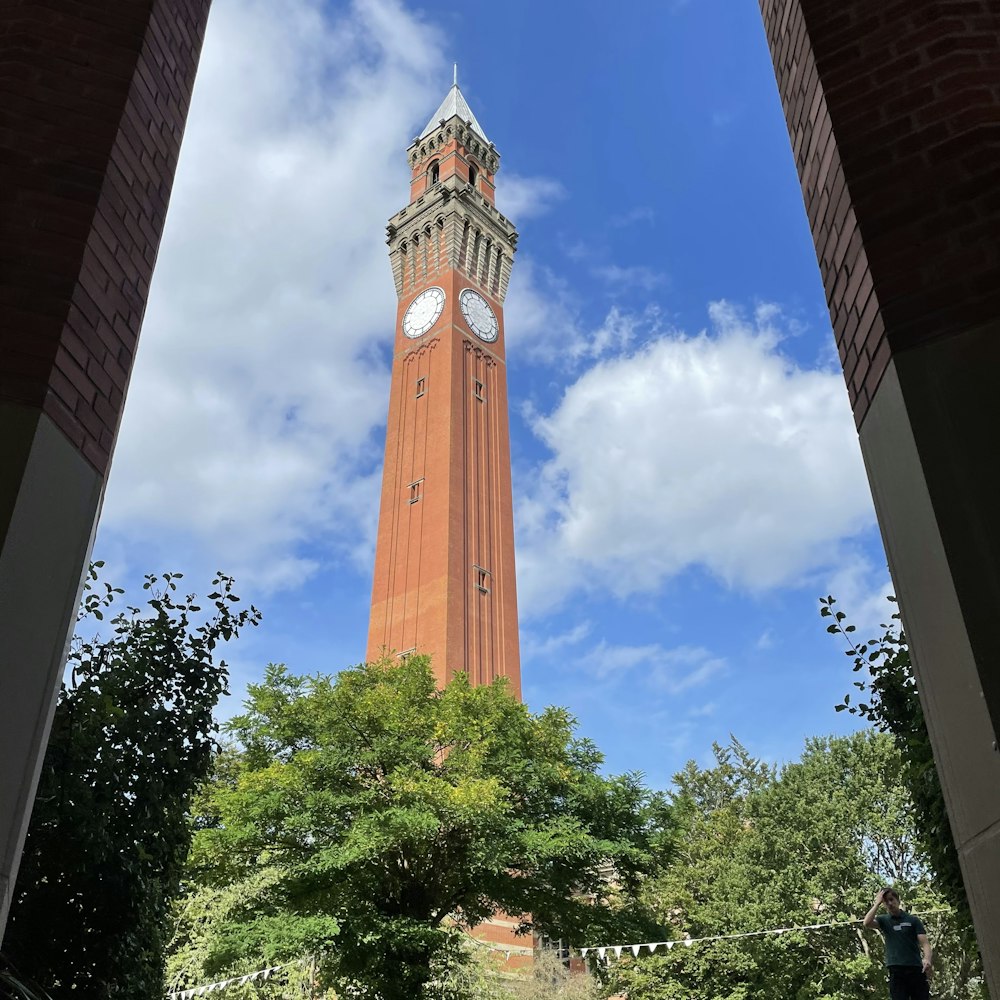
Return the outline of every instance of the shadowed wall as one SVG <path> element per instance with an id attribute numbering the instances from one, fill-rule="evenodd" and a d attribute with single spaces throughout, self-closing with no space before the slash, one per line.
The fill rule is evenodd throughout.
<path id="1" fill-rule="evenodd" d="M 1000 363 L 1000 8 L 990 0 L 761 0 L 761 9 L 844 372 L 959 854 L 992 995 L 1000 997 L 1000 761 L 996 741 L 1000 718 L 1000 671 L 996 666 L 996 623 L 1000 606 L 1000 488 L 996 440 L 1000 425 L 1000 396 L 995 389 Z"/>
<path id="2" fill-rule="evenodd" d="M 0 936 L 3 929 L 73 621 L 119 423 L 164 220 L 209 7 L 207 0 L 15 0 L 0 11 L 0 762 Z"/>

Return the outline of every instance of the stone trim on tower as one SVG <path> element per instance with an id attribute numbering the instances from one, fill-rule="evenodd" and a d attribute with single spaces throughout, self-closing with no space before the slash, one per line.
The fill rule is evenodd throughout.
<path id="1" fill-rule="evenodd" d="M 513 224 L 482 195 L 468 187 L 455 177 L 450 177 L 392 217 L 387 226 L 387 243 L 396 293 L 401 297 L 421 287 L 437 274 L 447 269 L 458 271 L 470 278 L 483 292 L 502 304 L 507 294 L 518 235 Z"/>
<path id="2" fill-rule="evenodd" d="M 370 659 L 385 651 L 414 648 L 431 656 L 441 684 L 461 670 L 476 684 L 486 684 L 501 676 L 509 679 L 511 692 L 520 696 L 520 682 L 503 313 L 517 242 L 516 228 L 493 204 L 494 180 L 500 156 L 479 132 L 453 117 L 432 128 L 407 151 L 411 169 L 410 202 L 389 220 L 385 236 L 397 298 L 397 322 L 368 647 Z M 412 339 L 403 334 L 403 319 L 420 295 L 432 286 L 444 293 L 442 310 Z M 463 295 L 471 289 L 481 294 L 496 323 L 489 340 L 481 340 L 462 310 Z"/>

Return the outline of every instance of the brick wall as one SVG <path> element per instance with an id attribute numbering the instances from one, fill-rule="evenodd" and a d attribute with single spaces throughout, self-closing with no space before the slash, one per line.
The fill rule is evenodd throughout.
<path id="1" fill-rule="evenodd" d="M 1000 7 L 990 0 L 773 0 L 759 0 L 851 400 L 860 426 L 891 354 L 933 338 L 961 331 L 1000 313 Z"/>
<path id="2" fill-rule="evenodd" d="M 210 0 L 17 0 L 0 14 L 0 398 L 42 408 L 99 473 L 106 471 L 123 403 L 170 192 Z"/>

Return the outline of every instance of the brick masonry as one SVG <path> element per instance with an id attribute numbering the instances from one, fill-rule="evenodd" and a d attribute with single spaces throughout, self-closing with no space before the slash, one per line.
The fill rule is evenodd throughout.
<path id="1" fill-rule="evenodd" d="M 759 0 L 844 372 L 857 422 L 860 427 L 892 353 L 968 329 L 1000 314 L 1000 6 L 989 0 Z"/>
<path id="2" fill-rule="evenodd" d="M 513 224 L 494 208 L 491 165 L 498 165 L 499 157 L 455 116 L 410 147 L 411 202 L 389 220 L 387 234 L 397 298 L 396 332 L 367 654 L 372 662 L 386 653 L 429 652 L 440 684 L 462 669 L 477 686 L 506 676 L 512 693 L 520 697 L 520 677 L 503 308 L 517 237 Z M 412 341 L 402 333 L 402 322 L 409 306 L 427 287 L 437 287 L 445 295 L 441 313 L 428 330 Z M 499 325 L 495 342 L 481 342 L 472 332 L 458 305 L 462 292 L 473 287 L 488 300 Z M 467 165 L 476 155 L 481 168 L 473 184 Z M 430 171 L 432 164 L 439 166 L 436 181 Z"/>
<path id="3" fill-rule="evenodd" d="M 206 22 L 210 0 L 12 0 L 0 17 L 0 398 L 41 408 L 101 475 L 106 473 L 123 404 L 158 248 Z"/>

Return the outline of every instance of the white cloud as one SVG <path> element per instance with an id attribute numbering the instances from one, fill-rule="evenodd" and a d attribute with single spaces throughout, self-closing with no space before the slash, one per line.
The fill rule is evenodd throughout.
<path id="1" fill-rule="evenodd" d="M 552 206 L 553 202 L 561 200 L 567 195 L 563 185 L 554 179 L 542 177 L 527 177 L 509 173 L 502 168 L 497 179 L 496 199 L 498 209 L 517 226 L 528 219 L 546 213 Z"/>
<path id="2" fill-rule="evenodd" d="M 713 716 L 718 708 L 717 703 L 713 702 L 709 702 L 691 709 L 687 713 L 690 718 L 705 718 Z"/>
<path id="3" fill-rule="evenodd" d="M 646 291 L 651 291 L 665 284 L 667 279 L 665 275 L 643 265 L 624 266 L 612 264 L 593 268 L 591 273 L 617 290 L 624 291 L 635 289 Z"/>
<path id="4" fill-rule="evenodd" d="M 577 310 L 573 293 L 566 281 L 558 277 L 549 269 L 536 263 L 532 258 L 519 254 L 515 260 L 507 297 L 504 305 L 506 346 L 510 356 L 523 360 L 551 363 L 562 356 L 568 345 L 575 344 L 579 337 Z"/>
<path id="5" fill-rule="evenodd" d="M 775 643 L 774 631 L 770 626 L 763 631 L 754 644 L 755 649 L 763 651 L 773 648 Z"/>
<path id="6" fill-rule="evenodd" d="M 677 695 L 704 684 L 726 669 L 726 661 L 702 647 L 686 645 L 668 649 L 656 643 L 636 646 L 609 643 L 603 640 L 576 661 L 579 668 L 598 679 L 618 678 L 641 668 L 641 679 L 645 685 L 672 695 Z"/>
<path id="7" fill-rule="evenodd" d="M 578 645 L 589 636 L 591 629 L 591 622 L 584 621 L 577 624 L 565 631 L 553 634 L 546 634 L 543 638 L 529 631 L 522 631 L 520 635 L 520 646 L 522 658 L 526 660 L 539 660 L 551 657 L 557 653 L 562 654 L 568 649 Z"/>
<path id="8" fill-rule="evenodd" d="M 361 0 L 335 16 L 318 0 L 215 0 L 208 30 L 171 206 L 102 521 L 112 549 L 155 538 L 170 555 L 195 552 L 263 586 L 295 585 L 315 569 L 325 544 L 358 545 L 358 535 L 374 524 L 380 450 L 374 432 L 385 417 L 388 379 L 378 348 L 388 343 L 393 321 L 393 286 L 382 237 L 383 222 L 407 200 L 406 146 L 415 126 L 448 86 L 436 32 L 391 0 Z"/>
<path id="9" fill-rule="evenodd" d="M 610 222 L 612 226 L 621 228 L 641 223 L 649 225 L 655 224 L 656 214 L 653 208 L 647 205 L 642 205 L 612 216 Z"/>
<path id="10" fill-rule="evenodd" d="M 597 327 L 588 327 L 580 315 L 576 297 L 567 282 L 545 267 L 537 264 L 530 258 L 519 258 L 514 268 L 505 307 L 505 330 L 510 356 L 571 371 L 583 363 L 621 352 L 633 344 L 640 328 L 646 336 L 659 328 L 659 310 L 653 305 L 638 315 L 613 306 Z"/>
<path id="11" fill-rule="evenodd" d="M 554 411 L 534 418 L 534 431 L 552 451 L 518 508 L 519 588 L 524 608 L 545 612 L 579 589 L 626 595 L 656 591 L 666 580 L 692 567 L 702 568 L 734 588 L 759 591 L 799 581 L 804 574 L 837 565 L 843 542 L 873 524 L 872 506 L 841 375 L 830 371 L 804 370 L 780 353 L 780 317 L 773 307 L 760 307 L 751 321 L 725 302 L 710 308 L 711 333 L 653 335 L 634 353 L 598 361 L 568 388 Z"/>

